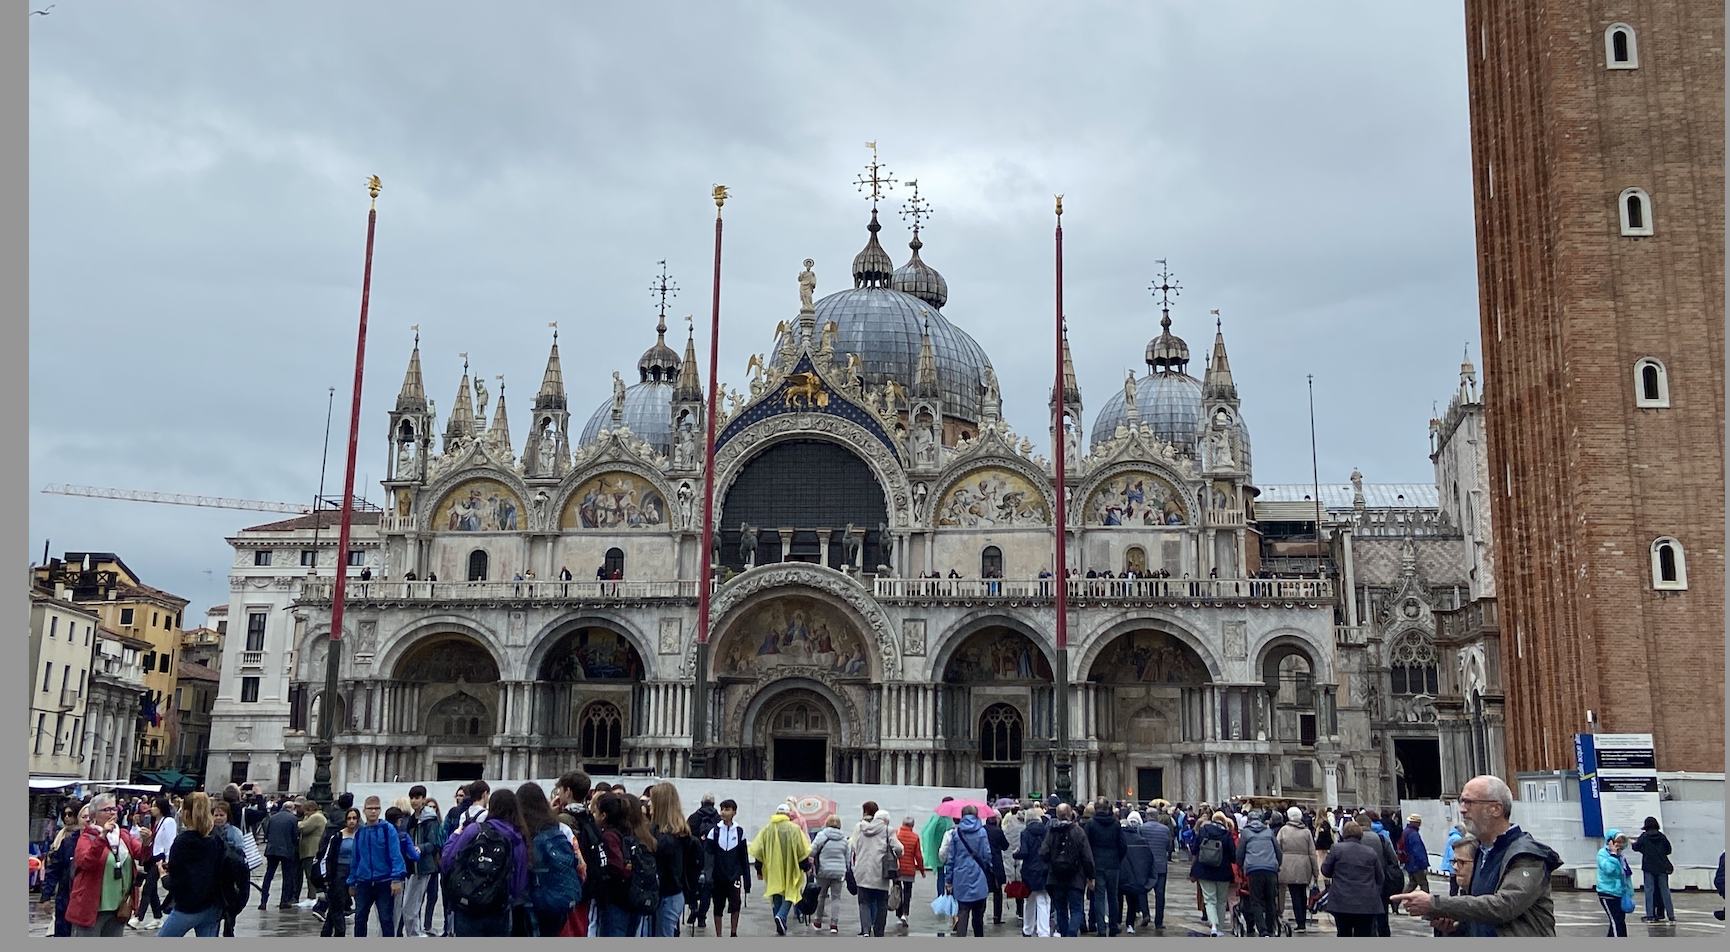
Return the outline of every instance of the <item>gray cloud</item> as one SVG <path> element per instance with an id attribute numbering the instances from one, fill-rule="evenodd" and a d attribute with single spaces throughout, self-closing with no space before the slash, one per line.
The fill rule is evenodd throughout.
<path id="1" fill-rule="evenodd" d="M 654 338 L 650 278 L 663 257 L 683 288 L 672 315 L 695 314 L 705 349 L 713 215 L 709 185 L 729 183 L 721 376 L 739 385 L 745 361 L 795 309 L 798 262 L 816 258 L 820 294 L 845 286 L 868 212 L 852 184 L 873 138 L 899 178 L 915 178 L 936 207 L 923 257 L 950 281 L 949 315 L 984 345 L 1004 381 L 1009 422 L 1043 445 L 1052 311 L 1051 194 L 1066 193 L 1066 302 L 1089 424 L 1158 328 L 1146 286 L 1164 256 L 1185 286 L 1172 317 L 1199 361 L 1213 339 L 1208 309 L 1220 308 L 1263 483 L 1309 478 L 1305 373 L 1314 373 L 1322 478 L 1427 481 L 1429 407 L 1452 392 L 1462 343 L 1478 336 L 1462 25 L 1458 4 L 1182 4 L 570 5 L 533 4 L 65 5 L 31 24 L 31 479 L 288 500 L 309 498 L 316 486 L 327 386 L 338 388 L 331 485 L 340 480 L 364 236 L 366 174 L 383 175 L 360 454 L 362 475 L 382 472 L 384 414 L 402 378 L 412 323 L 421 325 L 428 393 L 448 412 L 466 350 L 480 375 L 503 374 L 519 421 L 540 378 L 551 320 L 560 321 L 574 416 L 581 422 Z M 265 517 L 32 495 L 34 546 L 114 548 L 153 583 L 192 596 L 228 570 L 222 535 Z M 899 261 L 906 255 L 898 188 L 885 207 L 883 241 Z"/>

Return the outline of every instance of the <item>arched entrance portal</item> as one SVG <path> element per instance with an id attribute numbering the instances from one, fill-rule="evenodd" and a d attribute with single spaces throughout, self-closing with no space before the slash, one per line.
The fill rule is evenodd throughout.
<path id="1" fill-rule="evenodd" d="M 1198 753 L 1205 721 L 1209 675 L 1205 661 L 1179 637 L 1158 630 L 1138 630 L 1124 633 L 1104 648 L 1090 666 L 1085 690 L 1091 694 L 1090 710 L 1102 751 L 1095 788 L 1114 797 L 1125 795 L 1142 802 L 1156 798 L 1196 800 L 1201 796 L 1204 765 Z"/>
<path id="2" fill-rule="evenodd" d="M 627 765 L 627 739 L 632 736 L 632 718 L 645 670 L 640 653 L 623 633 L 598 625 L 572 628 L 550 647 L 539 665 L 535 687 L 534 722 L 542 750 L 535 757 L 540 770 L 549 776 L 578 767 L 592 774 L 613 774 Z"/>
<path id="3" fill-rule="evenodd" d="M 758 735 L 765 739 L 766 769 L 769 779 L 780 781 L 825 782 L 831 778 L 831 753 L 839 744 L 838 714 L 825 698 L 812 691 L 792 688 L 766 704 L 760 717 Z"/>
<path id="4" fill-rule="evenodd" d="M 435 634 L 418 643 L 395 666 L 388 689 L 415 698 L 415 722 L 426 738 L 424 752 L 409 752 L 405 759 L 425 758 L 415 775 L 452 779 L 481 775 L 486 766 L 499 712 L 499 669 L 489 650 L 463 634 Z M 388 774 L 409 773 L 408 764 L 386 766 Z M 371 728 L 357 697 L 357 712 L 361 714 L 361 730 Z M 377 729 L 391 729 L 383 723 Z"/>

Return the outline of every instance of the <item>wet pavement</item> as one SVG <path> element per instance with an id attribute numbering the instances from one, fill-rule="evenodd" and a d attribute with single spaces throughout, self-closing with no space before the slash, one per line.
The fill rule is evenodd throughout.
<path id="1" fill-rule="evenodd" d="M 1648 924 L 1637 921 L 1643 912 L 1643 897 L 1637 897 L 1637 911 L 1628 917 L 1629 937 L 1723 937 L 1724 925 L 1711 914 L 1724 903 L 1715 893 L 1688 891 L 1674 894 L 1678 922 L 1669 924 Z M 309 908 L 278 909 L 273 905 L 264 911 L 252 906 L 241 914 L 236 923 L 236 936 L 304 937 L 318 935 L 322 924 Z M 1594 892 L 1564 891 L 1553 895 L 1559 935 L 1579 937 L 1604 936 L 1608 925 Z M 916 889 L 909 928 L 895 928 L 893 917 L 888 935 L 935 936 L 949 931 L 947 922 L 930 913 L 931 888 L 923 883 Z M 1196 918 L 1192 891 L 1174 890 L 1168 901 L 1165 937 L 1188 936 L 1195 927 L 1205 934 L 1207 926 Z M 767 901 L 758 896 L 750 897 L 740 921 L 741 937 L 773 936 L 775 932 Z M 1019 936 L 1020 925 L 1013 916 L 1013 901 L 1005 901 L 1005 923 L 993 925 L 987 906 L 986 936 Z M 1394 936 L 1428 936 L 1427 924 L 1401 915 L 1390 924 Z M 51 930 L 51 918 L 43 914 L 40 904 L 32 901 L 29 934 L 33 937 L 46 936 Z M 855 937 L 858 926 L 857 906 L 844 901 L 840 937 Z M 790 923 L 789 936 L 809 937 L 814 934 L 808 926 Z M 1319 931 L 1312 922 L 1309 935 L 1333 936 L 1331 919 Z M 128 937 L 155 936 L 149 927 L 142 930 L 128 930 Z M 1121 937 L 1128 939 L 1147 937 L 1148 930 Z M 1189 901 L 1180 901 L 1179 892 L 1188 892 Z M 712 925 L 702 935 L 713 937 Z"/>

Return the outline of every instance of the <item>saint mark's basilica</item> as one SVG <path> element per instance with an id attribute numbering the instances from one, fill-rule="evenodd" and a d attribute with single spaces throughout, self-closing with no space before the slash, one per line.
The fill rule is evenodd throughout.
<path id="1" fill-rule="evenodd" d="M 700 559 L 718 559 L 706 677 L 708 777 L 980 786 L 999 796 L 1053 791 L 1060 760 L 1072 762 L 1074 794 L 1205 800 L 1255 793 L 1367 804 L 1467 777 L 1500 757 L 1493 587 L 1470 538 L 1488 539 L 1469 502 L 1479 466 L 1455 473 L 1447 437 L 1482 414 L 1468 364 L 1447 420 L 1432 421 L 1439 484 L 1446 469 L 1455 495 L 1416 485 L 1394 500 L 1384 484 L 1323 487 L 1325 542 L 1318 547 L 1311 488 L 1255 484 L 1250 437 L 1220 329 L 1200 362 L 1176 331 L 1169 302 L 1145 351 L 1146 374 L 1084 388 L 1110 394 L 1087 428 L 1066 341 L 1062 390 L 1049 395 L 1066 441 L 1070 567 L 1117 577 L 1069 579 L 1068 671 L 1054 647 L 1054 468 L 1001 415 L 1000 384 L 986 350 L 944 312 L 950 294 L 942 274 L 922 260 L 917 213 L 907 262 L 898 268 L 881 243 L 875 201 L 849 287 L 820 297 L 807 259 L 795 314 L 733 319 L 739 333 L 772 336 L 743 393 L 729 392 L 715 419 L 715 538 L 702 539 L 706 389 L 690 335 L 680 353 L 666 342 L 665 310 L 631 383 L 614 373 L 612 397 L 585 417 L 568 407 L 556 331 L 519 457 L 504 403 L 465 371 L 442 421 L 426 391 L 417 343 L 387 422 L 391 449 L 383 511 L 359 513 L 347 564 L 370 568 L 370 580 L 349 583 L 337 704 L 336 786 L 381 780 L 550 777 L 570 768 L 686 775 L 692 748 Z M 298 791 L 310 782 L 328 642 L 336 514 L 326 512 L 239 531 L 228 615 L 246 645 L 225 655 L 206 786 L 246 778 Z"/>

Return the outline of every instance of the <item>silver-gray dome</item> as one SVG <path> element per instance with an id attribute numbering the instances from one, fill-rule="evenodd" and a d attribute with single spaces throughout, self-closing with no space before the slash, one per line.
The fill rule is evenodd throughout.
<path id="1" fill-rule="evenodd" d="M 947 285 L 942 275 L 920 259 L 919 251 L 923 244 L 916 235 L 910 245 L 913 251 L 912 256 L 907 264 L 895 270 L 891 279 L 890 288 L 910 294 L 939 308 L 947 305 Z"/>
<path id="2" fill-rule="evenodd" d="M 884 288 L 864 287 L 839 291 L 815 302 L 816 319 L 819 329 L 832 320 L 837 326 L 836 356 L 853 353 L 860 356 L 863 376 L 869 385 L 882 386 L 891 377 L 911 392 L 915 383 L 921 347 L 921 335 L 928 322 L 945 415 L 976 423 L 980 418 L 985 368 L 991 364 L 984 351 L 970 335 L 951 324 L 936 306 L 904 292 Z"/>
<path id="3" fill-rule="evenodd" d="M 623 419 L 625 424 L 635 436 L 646 441 L 663 455 L 671 455 L 672 448 L 671 404 L 676 381 L 669 380 L 643 382 L 627 387 Z M 579 446 L 596 442 L 600 429 L 612 429 L 611 415 L 612 401 L 611 397 L 601 403 L 588 420 L 580 435 Z"/>
<path id="4" fill-rule="evenodd" d="M 1137 406 L 1141 420 L 1149 425 L 1155 435 L 1162 440 L 1173 443 L 1179 450 L 1193 452 L 1202 414 L 1201 382 L 1183 373 L 1168 372 L 1147 374 L 1139 379 L 1137 386 Z M 1115 437 L 1117 426 L 1127 426 L 1128 420 L 1122 389 L 1118 388 L 1106 402 L 1097 416 L 1091 435 L 1090 447 Z"/>

